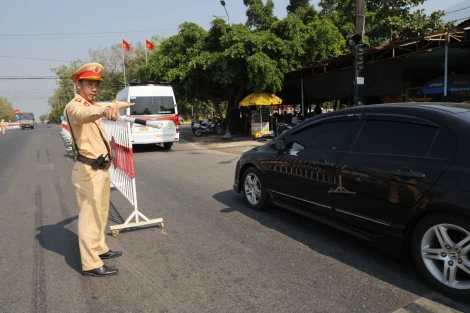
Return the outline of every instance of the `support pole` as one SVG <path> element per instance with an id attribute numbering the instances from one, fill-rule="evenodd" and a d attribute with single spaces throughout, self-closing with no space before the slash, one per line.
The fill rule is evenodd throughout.
<path id="1" fill-rule="evenodd" d="M 124 87 L 127 87 L 126 77 L 125 64 L 125 57 L 124 48 L 122 44 L 121 45 L 122 51 L 123 67 L 124 84 Z M 123 42 L 123 38 L 122 41 L 120 42 Z"/>
<path id="2" fill-rule="evenodd" d="M 364 71 L 360 69 L 358 63 L 360 58 L 363 57 L 365 47 L 364 47 L 363 43 L 365 32 L 365 0 L 356 0 L 356 26 L 356 35 L 360 35 L 360 40 L 359 44 L 355 48 L 355 61 L 356 65 L 355 76 L 355 89 L 354 106 L 364 105 L 364 91 L 365 87 L 364 76 L 363 77 Z M 364 60 L 359 62 L 363 64 Z"/>
<path id="3" fill-rule="evenodd" d="M 444 77 L 444 97 L 447 97 L 448 75 L 448 47 L 449 37 L 449 33 L 446 34 L 445 49 L 445 67 L 444 72 L 445 70 Z"/>
<path id="4" fill-rule="evenodd" d="M 305 116 L 304 109 L 304 89 L 303 74 L 301 77 L 301 111 L 303 116 Z"/>

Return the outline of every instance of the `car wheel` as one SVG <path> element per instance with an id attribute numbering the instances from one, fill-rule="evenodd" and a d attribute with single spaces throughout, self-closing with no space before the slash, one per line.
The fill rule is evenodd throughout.
<path id="1" fill-rule="evenodd" d="M 168 149 L 168 150 L 172 148 L 173 144 L 174 143 L 168 142 L 167 143 L 163 143 L 163 147 L 166 149 Z"/>
<path id="2" fill-rule="evenodd" d="M 436 214 L 424 218 L 417 226 L 414 231 L 412 241 L 412 255 L 418 270 L 431 287 L 450 297 L 463 301 L 470 301 L 470 221 L 450 215 L 442 214 Z"/>
<path id="3" fill-rule="evenodd" d="M 253 167 L 246 169 L 243 178 L 243 189 L 246 201 L 251 208 L 255 210 L 262 210 L 266 208 L 266 194 L 264 182 L 263 178 L 259 170 Z"/>

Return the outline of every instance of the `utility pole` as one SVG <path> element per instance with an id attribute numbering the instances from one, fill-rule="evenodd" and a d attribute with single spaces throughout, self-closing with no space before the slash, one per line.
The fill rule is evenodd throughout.
<path id="1" fill-rule="evenodd" d="M 365 53 L 366 47 L 364 43 L 365 29 L 365 0 L 356 0 L 356 14 L 355 18 L 356 24 L 355 34 L 346 36 L 346 41 L 347 45 L 350 49 L 354 51 L 355 55 L 354 60 L 354 74 L 355 72 L 354 81 L 355 89 L 354 102 L 354 106 L 364 105 L 364 96 L 365 80 L 364 76 L 365 60 Z"/>
<path id="2" fill-rule="evenodd" d="M 230 133 L 229 127 L 230 125 L 230 114 L 229 110 L 227 110 L 226 123 L 227 123 L 226 132 L 225 136 L 223 138 L 224 140 L 233 138 L 231 134 Z M 226 3 L 224 0 L 220 0 L 221 5 L 223 6 L 226 13 L 229 25 L 230 26 L 231 26 L 228 12 L 226 8 Z"/>
<path id="3" fill-rule="evenodd" d="M 364 87 L 365 81 L 364 77 L 365 53 L 364 37 L 365 33 L 365 0 L 356 0 L 356 34 L 360 36 L 360 40 L 355 48 L 355 89 L 354 106 L 364 105 Z"/>

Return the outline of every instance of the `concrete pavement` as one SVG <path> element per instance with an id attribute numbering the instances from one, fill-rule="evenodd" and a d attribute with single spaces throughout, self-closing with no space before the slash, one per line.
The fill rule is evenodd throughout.
<path id="1" fill-rule="evenodd" d="M 208 135 L 204 134 L 202 137 L 197 137 L 193 134 L 191 130 L 190 125 L 185 124 L 181 126 L 180 137 L 181 143 L 192 143 L 202 148 L 228 153 L 235 154 L 239 155 L 253 148 L 266 144 L 269 140 L 260 141 L 254 140 L 245 136 L 232 135 L 233 138 L 228 140 L 223 139 L 224 135 L 218 135 L 212 134 Z"/>

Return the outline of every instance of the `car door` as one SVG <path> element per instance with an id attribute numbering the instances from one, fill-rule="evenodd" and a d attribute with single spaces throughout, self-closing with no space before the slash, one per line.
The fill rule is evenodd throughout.
<path id="1" fill-rule="evenodd" d="M 359 115 L 350 115 L 346 116 L 337 116 L 333 118 L 326 118 L 312 125 L 307 126 L 292 133 L 287 139 L 285 148 L 274 158 L 270 162 L 265 171 L 267 188 L 276 202 L 292 205 L 303 210 L 314 211 L 328 215 L 332 215 L 332 202 L 328 192 L 338 182 L 336 163 L 347 149 L 353 135 L 358 131 L 360 124 Z"/>
<path id="2" fill-rule="evenodd" d="M 376 234 L 382 234 L 393 224 L 409 215 L 411 209 L 421 201 L 425 201 L 426 193 L 449 166 L 456 146 L 454 138 L 448 130 L 428 121 L 408 116 L 399 116 L 387 114 L 365 114 L 361 130 L 351 151 L 343 155 L 337 166 L 341 169 L 341 181 L 335 192 L 331 193 L 334 204 L 335 218 L 354 227 Z"/>

